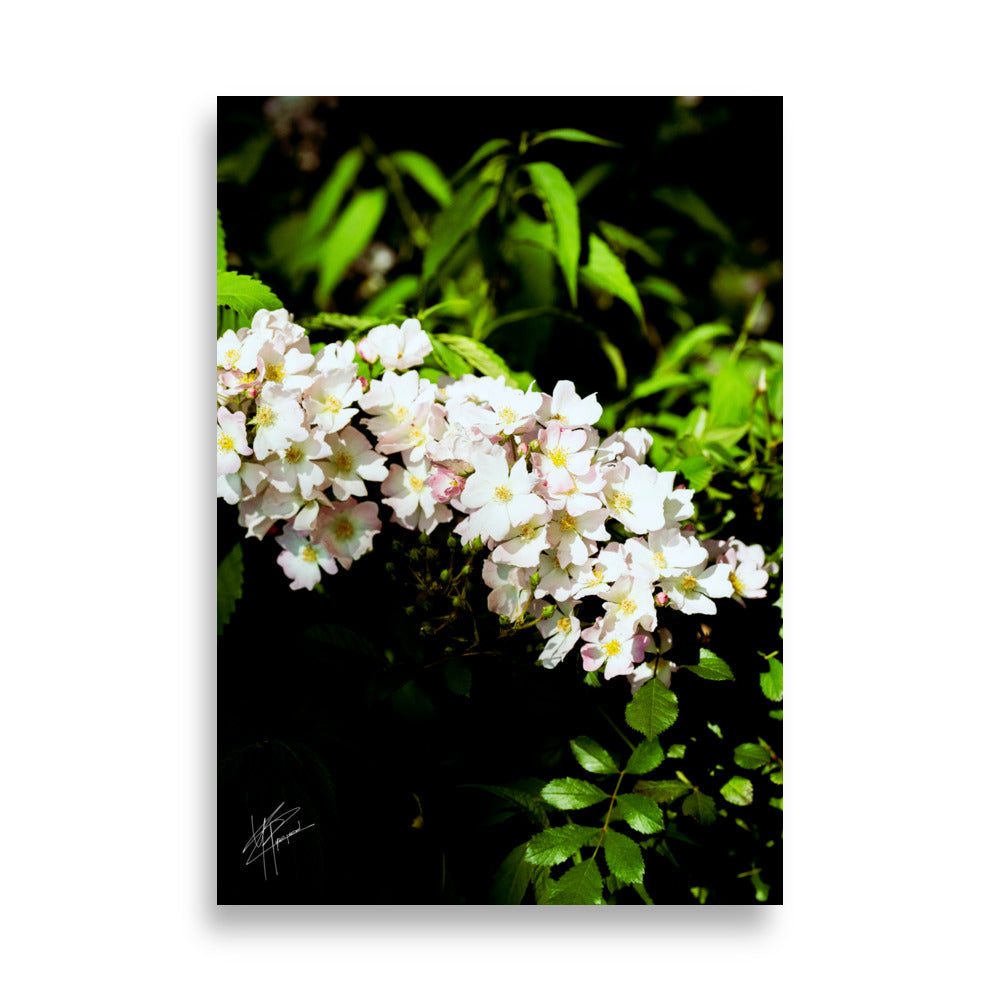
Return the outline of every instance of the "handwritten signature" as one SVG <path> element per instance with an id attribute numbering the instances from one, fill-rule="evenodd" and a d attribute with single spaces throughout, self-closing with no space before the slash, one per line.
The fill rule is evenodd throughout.
<path id="1" fill-rule="evenodd" d="M 302 826 L 300 820 L 296 828 L 288 830 L 280 836 L 276 836 L 301 810 L 295 807 L 282 811 L 284 806 L 284 801 L 257 827 L 251 814 L 251 836 L 244 846 L 242 853 L 248 855 L 245 865 L 248 866 L 259 860 L 263 863 L 265 881 L 268 876 L 268 858 L 270 857 L 274 875 L 278 875 L 277 856 L 279 846 L 284 842 L 288 842 L 295 835 L 316 825 Z"/>

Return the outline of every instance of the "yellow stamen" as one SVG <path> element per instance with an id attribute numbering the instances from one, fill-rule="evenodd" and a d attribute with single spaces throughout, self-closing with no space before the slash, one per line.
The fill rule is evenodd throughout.
<path id="1" fill-rule="evenodd" d="M 557 629 L 562 632 L 567 633 L 571 630 L 572 624 L 571 618 L 567 617 L 562 617 L 557 623 Z"/>
<path id="2" fill-rule="evenodd" d="M 606 654 L 609 657 L 618 655 L 621 651 L 621 644 L 617 639 L 613 639 L 606 643 L 603 648 Z"/>
<path id="3" fill-rule="evenodd" d="M 265 366 L 264 379 L 274 381 L 281 381 L 285 373 L 285 365 L 278 363 L 269 363 Z"/>
<path id="4" fill-rule="evenodd" d="M 222 453 L 232 451 L 234 450 L 234 442 L 232 437 L 227 434 L 220 434 L 218 437 L 218 452 Z"/>
<path id="5" fill-rule="evenodd" d="M 619 605 L 619 611 L 624 615 L 632 615 L 637 609 L 636 603 L 629 598 L 625 598 Z"/>
<path id="6" fill-rule="evenodd" d="M 554 466 L 559 467 L 564 467 L 569 456 L 569 452 L 561 446 L 557 446 L 548 452 L 548 456 Z"/>
<path id="7" fill-rule="evenodd" d="M 499 486 L 495 488 L 494 499 L 503 502 L 509 502 L 513 497 L 511 490 L 505 486 Z"/>
<path id="8" fill-rule="evenodd" d="M 311 563 L 315 563 L 318 557 L 316 551 L 309 545 L 305 546 L 300 554 L 300 559 L 305 562 Z"/>
<path id="9" fill-rule="evenodd" d="M 354 533 L 354 527 L 350 520 L 346 519 L 341 519 L 336 526 L 334 532 L 338 539 L 347 539 L 352 537 Z"/>

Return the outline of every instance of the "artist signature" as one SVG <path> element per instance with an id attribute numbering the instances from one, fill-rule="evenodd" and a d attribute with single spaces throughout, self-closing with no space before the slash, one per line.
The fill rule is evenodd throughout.
<path id="1" fill-rule="evenodd" d="M 278 875 L 277 857 L 279 846 L 284 842 L 288 842 L 295 835 L 316 825 L 301 826 L 301 820 L 294 829 L 289 829 L 280 836 L 276 835 L 301 811 L 299 807 L 290 808 L 283 811 L 284 801 L 260 824 L 256 826 L 251 815 L 251 836 L 244 846 L 242 853 L 248 856 L 244 865 L 248 866 L 259 860 L 263 863 L 265 881 L 268 876 L 268 861 L 269 857 L 274 874 Z"/>

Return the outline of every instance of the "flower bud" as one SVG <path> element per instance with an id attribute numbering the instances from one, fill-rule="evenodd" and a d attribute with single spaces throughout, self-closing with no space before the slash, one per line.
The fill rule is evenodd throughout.
<path id="1" fill-rule="evenodd" d="M 549 604 L 543 610 L 539 616 L 542 619 L 547 619 L 552 617 L 556 609 L 555 605 Z"/>
<path id="2" fill-rule="evenodd" d="M 442 583 L 446 583 L 450 579 L 450 575 L 449 570 L 445 569 L 440 572 L 439 579 Z"/>
<path id="3" fill-rule="evenodd" d="M 428 486 L 436 502 L 447 503 L 461 494 L 465 484 L 464 478 L 442 466 L 438 465 L 433 470 L 427 481 Z"/>
<path id="4" fill-rule="evenodd" d="M 364 337 L 356 344 L 357 353 L 362 359 L 370 364 L 374 364 L 379 358 L 379 353 L 376 346 L 369 337 Z"/>
<path id="5" fill-rule="evenodd" d="M 360 376 L 358 379 L 361 384 L 363 391 L 367 391 L 370 384 L 369 380 L 366 377 Z"/>
<path id="6" fill-rule="evenodd" d="M 667 595 L 664 591 L 659 591 L 654 595 L 654 600 L 658 607 L 662 607 L 667 604 L 669 599 Z"/>

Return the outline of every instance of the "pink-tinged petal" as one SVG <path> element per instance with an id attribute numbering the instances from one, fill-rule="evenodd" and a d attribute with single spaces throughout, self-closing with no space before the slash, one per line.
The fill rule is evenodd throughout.
<path id="1" fill-rule="evenodd" d="M 604 661 L 604 656 L 601 648 L 597 645 L 588 644 L 582 647 L 581 653 L 584 669 L 588 671 L 592 671 L 597 670 Z"/>

